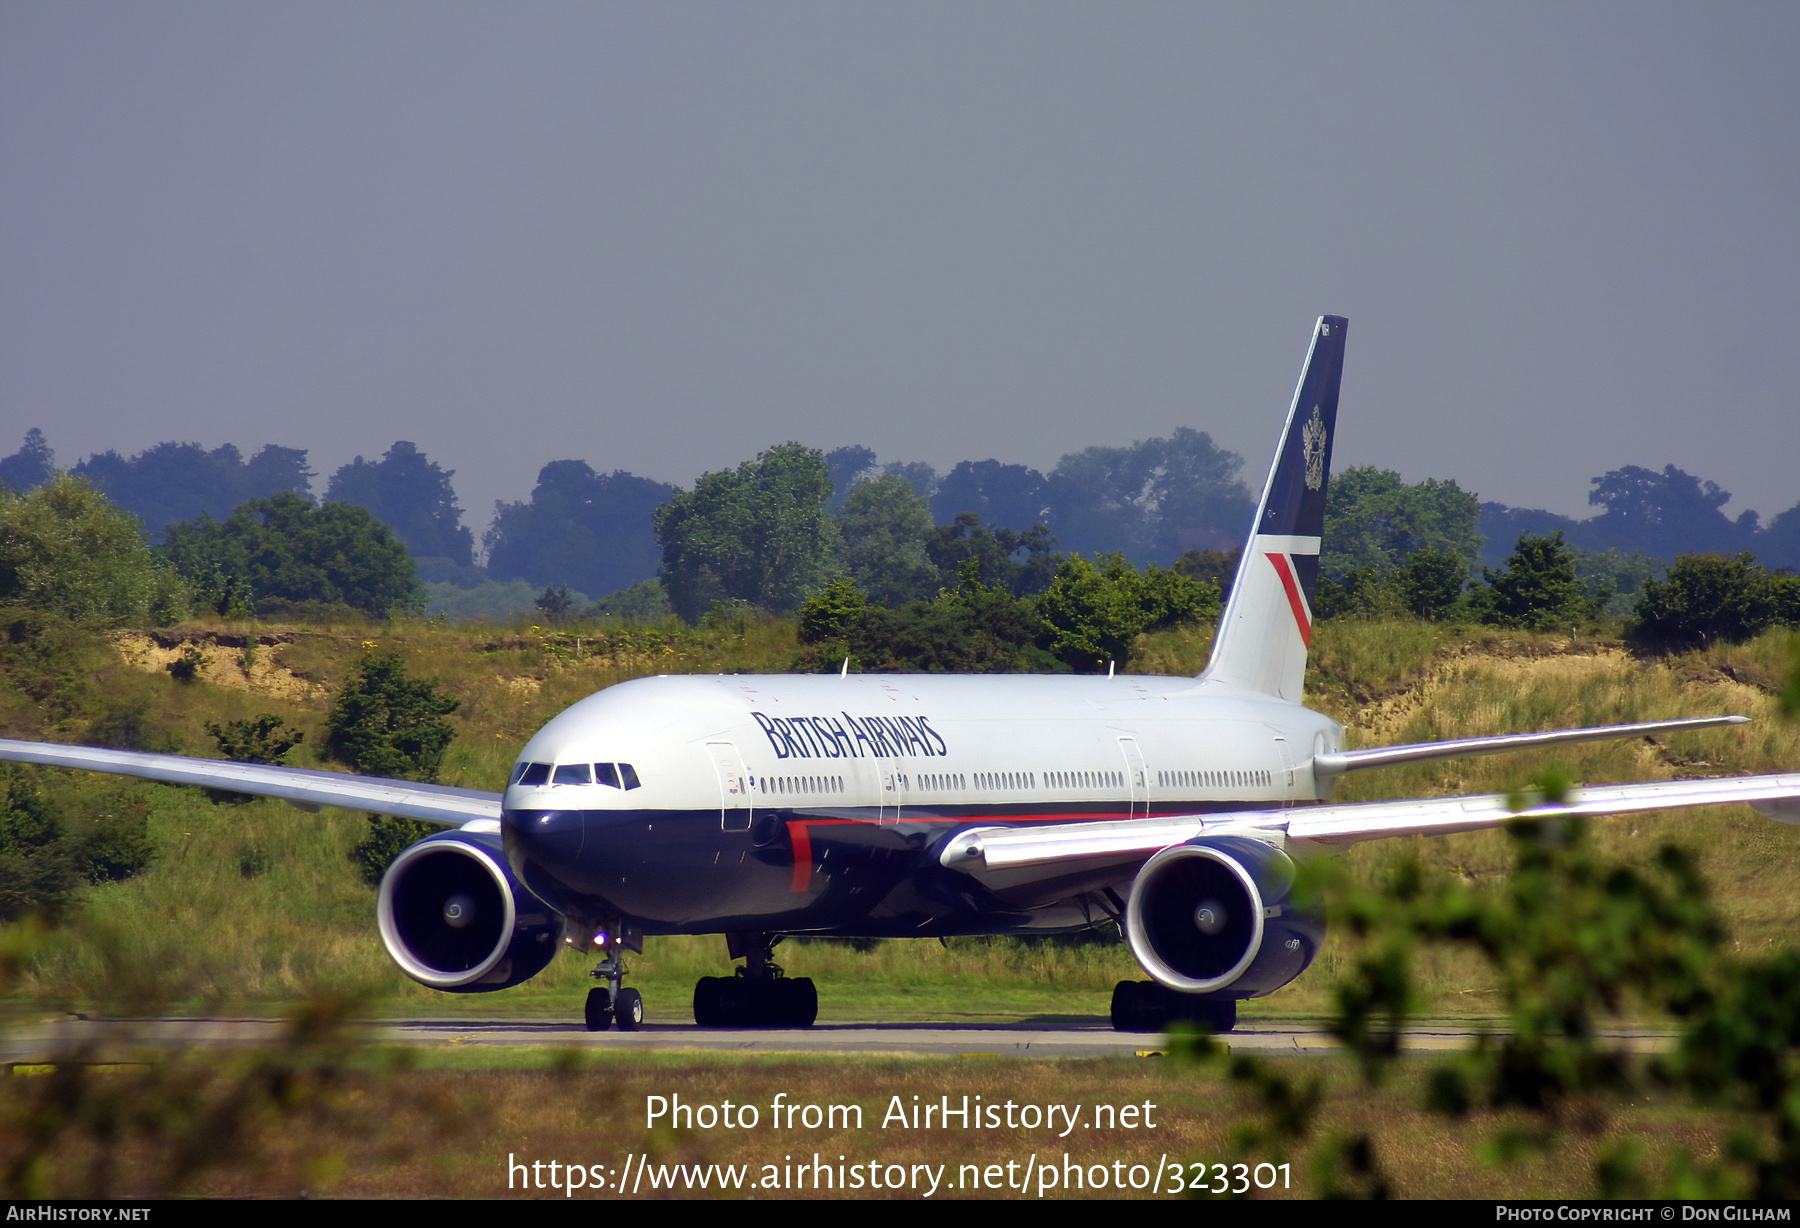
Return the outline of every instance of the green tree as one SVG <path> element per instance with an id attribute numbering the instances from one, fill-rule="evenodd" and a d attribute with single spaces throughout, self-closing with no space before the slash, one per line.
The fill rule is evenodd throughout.
<path id="1" fill-rule="evenodd" d="M 1670 570 L 1666 581 L 1647 579 L 1636 606 L 1638 639 L 1674 645 L 1741 642 L 1782 620 L 1785 591 L 1792 578 L 1769 576 L 1749 553 L 1729 557 L 1709 554 L 1682 555 Z"/>
<path id="2" fill-rule="evenodd" d="M 1218 616 L 1220 611 L 1217 588 L 1152 564 L 1140 573 L 1120 555 L 1102 555 L 1098 566 L 1079 556 L 1064 559 L 1053 582 L 1038 601 L 1039 613 L 1046 626 L 1051 654 L 1077 672 L 1096 672 L 1113 662 L 1122 667 L 1129 662 L 1136 637 L 1142 633 Z"/>
<path id="3" fill-rule="evenodd" d="M 18 768 L 10 767 L 0 772 L 0 913 L 0 921 L 15 921 L 37 911 L 57 916 L 68 908 L 81 881 L 80 871 L 66 844 L 64 822 Z"/>
<path id="4" fill-rule="evenodd" d="M 661 577 L 674 610 L 690 623 L 698 621 L 717 600 L 736 600 L 776 613 L 788 613 L 833 577 L 842 545 L 837 523 L 825 510 L 833 489 L 825 459 L 820 451 L 791 442 L 765 451 L 735 470 L 704 474 L 690 492 L 681 492 L 657 510 L 654 524 L 662 552 Z"/>
<path id="5" fill-rule="evenodd" d="M 539 594 L 534 603 L 534 607 L 551 625 L 559 625 L 569 620 L 573 615 L 577 602 L 567 584 L 553 587 L 547 587 Z"/>
<path id="6" fill-rule="evenodd" d="M 1730 551 L 1752 545 L 1757 529 L 1757 514 L 1747 511 L 1734 522 L 1721 510 L 1732 496 L 1712 481 L 1704 481 L 1668 464 L 1661 473 L 1630 465 L 1591 480 L 1596 488 L 1588 494 L 1589 503 L 1607 510 L 1585 524 L 1583 532 L 1597 541 L 1669 560 L 1687 552 Z"/>
<path id="7" fill-rule="evenodd" d="M 916 599 L 930 598 L 938 586 L 938 572 L 927 555 L 926 540 L 933 527 L 927 502 L 916 495 L 903 477 L 885 475 L 855 485 L 846 497 L 838 521 L 844 545 L 844 561 L 850 577 L 871 602 L 897 606 Z"/>
<path id="8" fill-rule="evenodd" d="M 1478 557 L 1481 540 L 1476 528 L 1482 510 L 1476 495 L 1462 490 L 1454 480 L 1427 479 L 1408 486 L 1395 471 L 1364 465 L 1333 474 L 1328 491 L 1321 568 L 1326 575 L 1339 580 L 1357 567 L 1373 567 L 1385 575 L 1402 565 L 1419 550 L 1434 549 L 1462 559 L 1466 573 Z"/>
<path id="9" fill-rule="evenodd" d="M 1222 606 L 1229 598 L 1231 589 L 1242 561 L 1243 547 L 1235 547 L 1230 550 L 1212 549 L 1191 549 L 1184 552 L 1174 565 L 1174 570 L 1196 581 L 1213 583 L 1218 589 Z"/>
<path id="10" fill-rule="evenodd" d="M 351 607 L 377 618 L 421 609 L 423 599 L 412 560 L 402 543 L 366 509 L 346 502 L 316 506 L 292 491 L 264 500 L 253 500 L 236 509 L 223 524 L 206 516 L 169 527 L 164 551 L 182 573 L 201 584 L 246 583 L 262 609 L 270 602 L 335 604 Z"/>
<path id="11" fill-rule="evenodd" d="M 1442 619 L 1456 608 L 1470 577 L 1468 560 L 1451 552 L 1428 547 L 1413 553 L 1391 578 L 1399 599 L 1415 616 L 1432 620 Z"/>
<path id="12" fill-rule="evenodd" d="M 977 565 L 976 576 L 982 583 L 1001 588 L 1018 598 L 1040 594 L 1052 580 L 1063 557 L 1053 549 L 1059 542 L 1041 522 L 1022 532 L 1004 526 L 991 530 L 981 525 L 977 512 L 957 513 L 952 523 L 935 526 L 926 536 L 926 552 L 938 574 L 938 586 L 948 589 L 959 585 L 971 560 Z"/>
<path id="13" fill-rule="evenodd" d="M 1182 427 L 1167 438 L 1141 440 L 1124 447 L 1092 447 L 1063 456 L 1045 482 L 1046 521 L 1067 547 L 1095 555 L 1111 551 L 1170 564 L 1189 548 L 1219 547 L 1238 538 L 1253 515 L 1254 503 L 1238 476 L 1242 461 L 1238 455 L 1218 448 L 1206 433 Z M 1030 524 L 1032 520 L 1003 521 L 997 523 Z"/>
<path id="14" fill-rule="evenodd" d="M 829 505 L 832 512 L 841 512 L 851 490 L 864 481 L 879 474 L 876 464 L 877 456 L 873 450 L 861 445 L 848 445 L 824 454 L 834 492 Z"/>
<path id="15" fill-rule="evenodd" d="M 156 562 L 145 543 L 138 522 L 81 479 L 60 475 L 23 496 L 0 490 L 0 603 L 53 612 L 78 620 L 106 624 L 173 622 L 187 615 L 187 589 L 173 573 Z"/>
<path id="16" fill-rule="evenodd" d="M 630 622 L 661 624 L 674 615 L 660 580 L 651 579 L 639 582 L 626 589 L 611 594 L 595 603 L 587 612 L 589 618 L 612 618 Z"/>
<path id="17" fill-rule="evenodd" d="M 1377 565 L 1364 565 L 1350 569 L 1337 579 L 1323 574 L 1319 577 L 1315 606 L 1318 616 L 1325 619 L 1346 618 L 1373 620 L 1402 617 L 1404 608 L 1395 573 L 1384 571 Z"/>
<path id="18" fill-rule="evenodd" d="M 929 602 L 915 602 L 900 610 L 867 606 L 853 627 L 847 646 L 855 668 L 864 672 L 929 672 L 980 673 L 1053 672 L 1059 668 L 1057 661 L 1037 645 L 1045 633 L 1031 600 L 1017 598 L 1000 588 L 981 584 L 970 563 L 961 582 Z"/>
<path id="19" fill-rule="evenodd" d="M 308 468 L 306 450 L 267 445 L 246 463 L 237 447 L 228 443 L 210 451 L 195 443 L 170 442 L 161 443 L 127 460 L 114 451 L 93 455 L 74 467 L 73 474 L 87 479 L 113 502 L 141 519 L 149 532 L 156 535 L 175 522 L 204 514 L 220 519 L 245 502 L 286 492 L 310 498 L 312 471 Z"/>
<path id="20" fill-rule="evenodd" d="M 359 772 L 390 778 L 434 782 L 444 754 L 456 733 L 445 719 L 461 706 L 458 699 L 442 691 L 438 678 L 408 679 L 404 660 L 399 654 L 369 652 L 336 697 L 327 720 L 327 745 L 332 753 Z"/>
<path id="21" fill-rule="evenodd" d="M 1647 555 L 1610 548 L 1595 553 L 1575 547 L 1576 566 L 1585 601 L 1596 614 L 1622 618 L 1632 614 L 1645 583 L 1664 570 L 1663 562 Z"/>
<path id="22" fill-rule="evenodd" d="M 801 643 L 810 645 L 843 643 L 849 640 L 867 606 L 863 593 L 854 582 L 848 579 L 838 579 L 804 602 L 799 615 L 798 636 Z"/>
<path id="23" fill-rule="evenodd" d="M 325 501 L 349 503 L 366 508 L 397 535 L 414 557 L 446 558 L 465 567 L 473 562 L 473 534 L 461 521 L 463 514 L 451 483 L 454 472 L 429 461 L 412 441 L 396 441 L 379 462 L 367 462 L 359 455 L 332 475 Z"/>
<path id="24" fill-rule="evenodd" d="M 1586 612 L 1572 550 L 1564 541 L 1561 531 L 1546 537 L 1521 536 L 1503 571 L 1497 573 L 1484 567 L 1484 576 L 1490 588 L 1489 619 L 1500 624 L 1538 630 L 1567 625 L 1582 618 Z"/>
<path id="25" fill-rule="evenodd" d="M 0 771 L 0 921 L 14 921 L 36 912 L 56 918 L 74 906 L 76 890 L 84 883 L 97 884 L 125 879 L 143 870 L 154 854 L 141 805 L 106 805 L 72 823 L 34 787 L 29 770 L 10 766 Z"/>
<path id="26" fill-rule="evenodd" d="M 586 594 L 610 594 L 655 577 L 660 556 L 652 527 L 655 510 L 676 495 L 676 487 L 621 471 L 600 475 L 583 460 L 557 460 L 541 468 L 530 501 L 498 504 L 493 524 L 483 539 L 487 552 L 487 571 L 497 580 L 523 580 L 539 587 L 565 584 Z"/>
<path id="27" fill-rule="evenodd" d="M 49 481 L 55 474 L 54 452 L 49 446 L 41 429 L 34 427 L 28 431 L 18 452 L 0 460 L 0 487 L 21 493 L 32 490 Z"/>

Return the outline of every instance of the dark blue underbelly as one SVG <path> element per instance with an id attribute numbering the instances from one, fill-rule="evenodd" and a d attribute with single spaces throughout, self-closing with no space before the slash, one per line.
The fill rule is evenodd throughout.
<path id="1" fill-rule="evenodd" d="M 900 822 L 880 822 L 874 810 L 851 807 L 759 810 L 743 830 L 726 830 L 718 810 L 508 811 L 501 820 L 508 859 L 522 884 L 559 912 L 589 917 L 620 916 L 636 921 L 647 934 L 693 934 L 740 930 L 871 936 L 936 936 L 1080 927 L 1097 916 L 1092 908 L 1065 902 L 1081 892 L 1099 888 L 1109 876 L 1075 875 L 1031 899 L 1000 900 L 967 875 L 942 869 L 935 856 L 941 844 L 965 827 L 997 823 L 1039 823 L 1119 817 L 1112 806 L 1091 814 L 1025 806 L 956 808 L 963 813 L 913 813 Z"/>

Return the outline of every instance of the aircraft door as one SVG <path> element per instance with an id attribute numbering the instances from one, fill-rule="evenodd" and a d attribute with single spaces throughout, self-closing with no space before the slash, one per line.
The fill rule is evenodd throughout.
<path id="1" fill-rule="evenodd" d="M 1147 817 L 1149 795 L 1147 766 L 1140 749 L 1134 738 L 1121 736 L 1118 741 L 1126 763 L 1126 777 L 1127 815 L 1132 818 Z"/>
<path id="2" fill-rule="evenodd" d="M 1284 808 L 1291 807 L 1295 799 L 1296 769 L 1288 743 L 1284 735 L 1275 735 L 1274 740 L 1278 770 L 1276 780 L 1281 789 L 1282 795 L 1281 801 Z"/>
<path id="3" fill-rule="evenodd" d="M 719 790 L 721 811 L 721 830 L 729 832 L 746 831 L 750 828 L 753 815 L 753 804 L 750 794 L 748 776 L 740 754 L 733 743 L 707 743 L 707 750 L 714 768 L 714 778 Z"/>
<path id="4" fill-rule="evenodd" d="M 891 761 L 877 761 L 876 765 L 880 791 L 880 824 L 895 824 L 900 820 L 903 784 L 897 765 Z"/>

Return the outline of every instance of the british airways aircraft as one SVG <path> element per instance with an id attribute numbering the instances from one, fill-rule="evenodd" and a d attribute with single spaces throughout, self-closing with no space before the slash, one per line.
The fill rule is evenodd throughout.
<path id="1" fill-rule="evenodd" d="M 1152 1031 L 1179 1017 L 1229 1031 L 1240 1001 L 1272 993 L 1306 970 L 1323 942 L 1323 917 L 1291 895 L 1295 856 L 1379 837 L 1493 828 L 1515 816 L 1500 795 L 1331 804 L 1332 787 L 1343 774 L 1401 763 L 1743 723 L 1730 715 L 1347 751 L 1339 724 L 1301 705 L 1346 332 L 1343 317 L 1319 318 L 1207 669 L 1197 678 L 1124 676 L 795 675 L 642 678 L 605 689 L 556 716 L 525 745 L 502 794 L 316 771 L 1 740 L 0 759 L 88 769 L 428 820 L 447 827 L 404 850 L 378 889 L 378 931 L 395 962 L 416 981 L 448 993 L 502 990 L 538 974 L 565 942 L 599 956 L 584 1015 L 589 1029 L 636 1029 L 645 1017 L 641 994 L 625 985 L 625 955 L 650 935 L 724 934 L 736 974 L 698 982 L 692 1010 L 699 1025 L 810 1026 L 818 1010 L 812 981 L 784 976 L 772 953 L 785 935 L 906 937 L 1063 932 L 1117 921 L 1148 980 L 1119 983 L 1111 1007 L 1115 1028 Z M 1800 774 L 1582 787 L 1533 815 L 1601 815 L 1739 802 L 1800 824 Z"/>

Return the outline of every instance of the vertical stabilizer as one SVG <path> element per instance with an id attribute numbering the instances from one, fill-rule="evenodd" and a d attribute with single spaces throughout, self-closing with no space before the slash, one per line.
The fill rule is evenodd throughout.
<path id="1" fill-rule="evenodd" d="M 1313 613 L 1347 322 L 1342 316 L 1319 317 L 1296 391 L 1204 677 L 1299 702 L 1313 627 Z"/>

